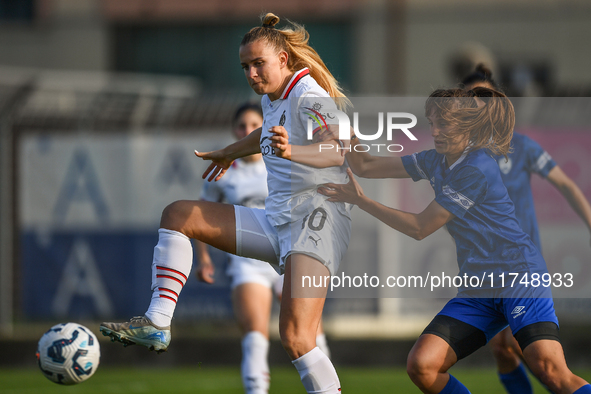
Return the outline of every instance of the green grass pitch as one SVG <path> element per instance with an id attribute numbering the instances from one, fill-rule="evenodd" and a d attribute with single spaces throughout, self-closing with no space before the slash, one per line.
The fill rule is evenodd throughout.
<path id="1" fill-rule="evenodd" d="M 217 368 L 207 367 L 156 369 L 111 368 L 103 366 L 87 381 L 76 386 L 61 386 L 48 381 L 38 369 L 0 369 L 0 394 L 51 394 L 55 393 L 92 394 L 174 393 L 179 394 L 186 393 L 239 394 L 243 392 L 238 368 L 221 367 Z M 371 368 L 337 367 L 344 393 L 372 393 L 421 393 L 413 385 L 402 368 Z M 493 369 L 458 369 L 450 371 L 459 379 L 475 394 L 494 394 L 504 393 Z M 271 368 L 271 393 L 282 394 L 305 393 L 294 368 Z M 591 370 L 574 371 L 587 380 L 591 379 Z M 534 381 L 535 393 L 548 393 Z"/>

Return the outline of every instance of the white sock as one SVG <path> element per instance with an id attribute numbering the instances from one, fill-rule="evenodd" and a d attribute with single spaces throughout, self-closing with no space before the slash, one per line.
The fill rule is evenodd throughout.
<path id="1" fill-rule="evenodd" d="M 241 372 L 244 389 L 246 394 L 267 394 L 269 389 L 270 381 L 269 367 L 267 360 L 268 356 L 269 340 L 261 333 L 257 331 L 250 331 L 242 338 L 242 355 Z"/>
<path id="2" fill-rule="evenodd" d="M 159 239 L 158 243 L 154 249 L 154 253 L 152 265 L 152 288 L 153 293 L 150 305 L 145 315 L 156 325 L 162 327 L 170 326 L 171 322 L 179 295 L 189 276 L 192 267 L 193 253 L 192 246 L 189 238 L 178 232 L 161 228 L 158 230 L 159 234 Z"/>
<path id="3" fill-rule="evenodd" d="M 329 358 L 317 346 L 314 349 L 297 359 L 292 361 L 298 372 L 305 389 L 310 394 L 339 394 L 341 388 L 339 379 L 335 369 Z"/>
<path id="4" fill-rule="evenodd" d="M 320 348 L 321 351 L 326 354 L 329 359 L 330 359 L 331 355 L 330 350 L 327 343 L 326 337 L 324 333 L 323 333 L 316 335 L 316 344 L 318 348 Z"/>

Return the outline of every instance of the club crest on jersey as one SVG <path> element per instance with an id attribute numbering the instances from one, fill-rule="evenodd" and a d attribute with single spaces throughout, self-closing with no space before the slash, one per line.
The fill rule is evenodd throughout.
<path id="1" fill-rule="evenodd" d="M 286 121 L 286 119 L 285 110 L 284 110 L 280 118 L 279 125 L 280 126 L 284 126 L 284 125 Z"/>

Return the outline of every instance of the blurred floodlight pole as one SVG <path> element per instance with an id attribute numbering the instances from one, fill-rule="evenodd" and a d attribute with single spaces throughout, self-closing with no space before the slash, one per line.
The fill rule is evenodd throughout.
<path id="1" fill-rule="evenodd" d="M 14 199 L 16 194 L 14 174 L 15 170 L 16 146 L 13 125 L 13 116 L 16 110 L 24 101 L 31 91 L 34 81 L 29 78 L 23 78 L 12 94 L 6 97 L 5 104 L 0 110 L 0 337 L 10 337 L 13 333 L 14 309 L 14 291 L 15 277 L 14 273 L 15 261 L 14 247 L 15 243 L 15 209 L 17 205 Z"/>
<path id="2" fill-rule="evenodd" d="M 13 272 L 13 215 L 12 211 L 13 203 L 13 191 L 14 183 L 12 177 L 13 171 L 12 167 L 13 159 L 12 154 L 13 140 L 12 128 L 10 124 L 9 115 L 3 110 L 0 114 L 0 336 L 12 336 L 13 326 L 13 281 L 14 277 Z"/>

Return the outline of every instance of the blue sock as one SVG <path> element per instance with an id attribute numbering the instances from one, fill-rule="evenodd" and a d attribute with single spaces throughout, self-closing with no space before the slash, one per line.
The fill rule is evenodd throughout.
<path id="1" fill-rule="evenodd" d="M 573 394 L 591 394 L 591 384 L 586 384 L 574 392 Z"/>
<path id="2" fill-rule="evenodd" d="M 501 382 L 509 394 L 533 394 L 533 390 L 524 365 L 525 364 L 521 363 L 514 371 L 506 374 L 498 374 Z"/>
<path id="3" fill-rule="evenodd" d="M 470 394 L 470 391 L 460 382 L 454 377 L 450 374 L 450 378 L 448 382 L 444 388 L 439 394 Z"/>

